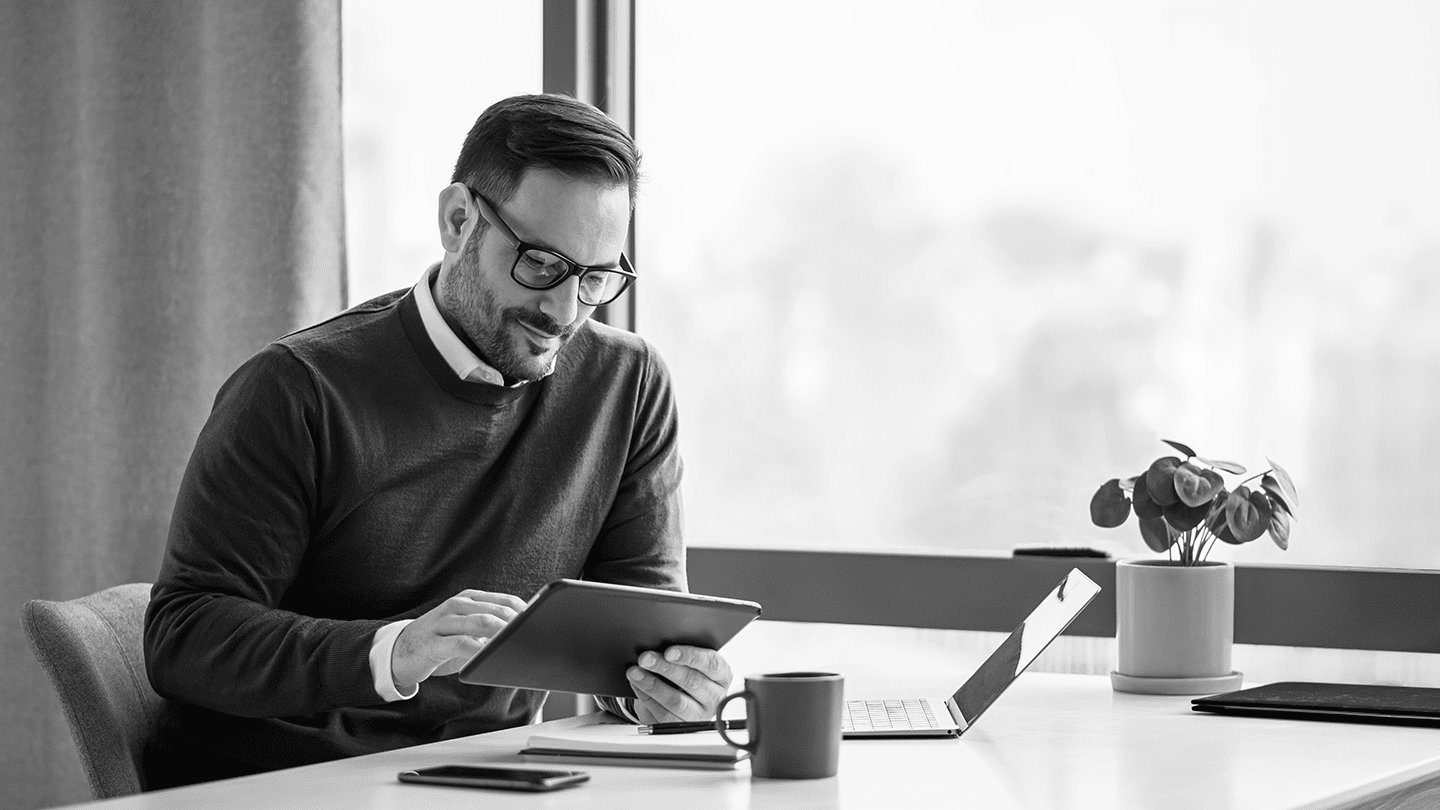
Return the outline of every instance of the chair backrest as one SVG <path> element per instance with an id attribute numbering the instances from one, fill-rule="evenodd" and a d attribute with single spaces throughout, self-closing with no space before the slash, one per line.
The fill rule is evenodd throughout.
<path id="1" fill-rule="evenodd" d="M 109 588 L 84 597 L 64 602 L 33 600 L 23 606 L 23 625 L 32 647 L 58 693 L 95 798 L 105 798 L 142 792 L 146 786 L 143 761 L 148 743 L 156 735 L 165 701 L 151 687 L 145 669 L 142 644 L 143 616 L 150 598 L 150 584 L 134 583 Z"/>

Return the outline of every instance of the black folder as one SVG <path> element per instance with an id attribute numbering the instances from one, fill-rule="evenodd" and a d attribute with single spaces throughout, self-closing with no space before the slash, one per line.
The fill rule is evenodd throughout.
<path id="1" fill-rule="evenodd" d="M 1420 687 L 1302 682 L 1279 682 L 1192 700 L 1192 710 L 1224 714 L 1349 722 L 1440 727 L 1440 689 Z"/>

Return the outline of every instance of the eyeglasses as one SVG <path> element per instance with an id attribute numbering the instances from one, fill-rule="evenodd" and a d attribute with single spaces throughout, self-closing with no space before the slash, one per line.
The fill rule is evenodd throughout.
<path id="1" fill-rule="evenodd" d="M 481 216 L 494 227 L 518 253 L 511 269 L 512 280 L 524 287 L 535 290 L 548 290 L 560 285 L 573 275 L 579 278 L 578 297 L 581 303 L 588 306 L 599 306 L 612 302 L 624 292 L 638 275 L 622 252 L 617 267 L 581 265 L 551 250 L 525 242 L 517 236 L 479 192 L 467 186 L 476 201 Z"/>

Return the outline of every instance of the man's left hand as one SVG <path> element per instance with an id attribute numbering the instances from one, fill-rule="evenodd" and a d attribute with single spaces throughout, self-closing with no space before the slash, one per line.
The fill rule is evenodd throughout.
<path id="1" fill-rule="evenodd" d="M 701 721 L 713 719 L 718 705 L 727 693 L 732 680 L 731 667 L 717 651 L 690 646 L 674 645 L 662 651 L 646 651 L 639 656 L 639 666 L 631 666 L 626 673 L 636 697 L 635 706 L 637 716 L 643 724 L 686 721 Z"/>

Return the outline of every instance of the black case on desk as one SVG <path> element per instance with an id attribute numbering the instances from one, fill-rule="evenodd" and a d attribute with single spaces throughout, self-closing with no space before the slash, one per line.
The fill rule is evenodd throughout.
<path id="1" fill-rule="evenodd" d="M 761 613 L 761 606 L 753 602 L 643 588 L 563 579 L 546 584 L 523 612 L 497 634 L 460 670 L 459 679 L 467 683 L 622 697 L 634 697 L 624 671 L 636 662 L 640 653 L 677 644 L 719 649 Z"/>
<path id="2" fill-rule="evenodd" d="M 1307 682 L 1279 682 L 1192 700 L 1192 710 L 1225 714 L 1366 723 L 1430 726 L 1440 727 L 1440 689 L 1435 688 Z"/>

